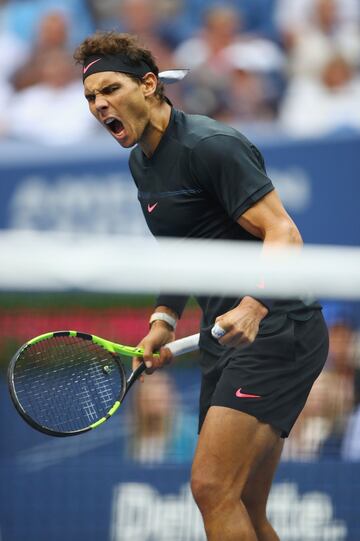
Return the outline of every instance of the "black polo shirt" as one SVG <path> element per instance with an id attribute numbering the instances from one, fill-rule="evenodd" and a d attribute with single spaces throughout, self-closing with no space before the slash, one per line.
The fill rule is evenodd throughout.
<path id="1" fill-rule="evenodd" d="M 138 144 L 131 152 L 129 166 L 138 190 L 138 198 L 148 226 L 154 237 L 196 238 L 259 241 L 235 221 L 255 203 L 275 188 L 267 175 L 263 158 L 259 150 L 243 135 L 233 128 L 204 116 L 186 114 L 173 108 L 168 126 L 159 144 L 151 158 L 147 158 Z M 219 353 L 218 344 L 211 337 L 210 330 L 216 318 L 238 304 L 242 298 L 224 298 L 207 296 L 197 298 L 203 312 L 201 345 L 213 353 Z M 278 301 L 270 313 L 307 312 L 308 308 L 300 301 L 290 302 Z M 161 295 L 156 303 L 168 306 L 181 315 L 187 297 Z M 321 306 L 312 304 L 312 308 Z"/>

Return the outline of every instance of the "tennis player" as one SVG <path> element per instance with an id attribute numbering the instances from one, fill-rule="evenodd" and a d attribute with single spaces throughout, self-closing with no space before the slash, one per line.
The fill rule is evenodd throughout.
<path id="1" fill-rule="evenodd" d="M 266 517 L 266 503 L 283 444 L 305 403 L 311 388 L 327 359 L 328 337 L 320 306 L 317 302 L 305 304 L 299 300 L 279 301 L 246 295 L 241 298 L 202 297 L 198 299 L 203 312 L 200 338 L 202 379 L 200 402 L 199 438 L 192 469 L 192 492 L 201 512 L 208 541 L 274 541 L 279 539 Z M 169 236 L 184 238 L 229 239 L 236 241 L 258 241 L 268 245 L 302 245 L 302 239 L 296 226 L 285 210 L 266 172 L 263 157 L 257 148 L 235 129 L 204 116 L 190 115 L 175 109 L 166 97 L 154 57 L 130 35 L 112 33 L 96 33 L 86 39 L 75 52 L 75 60 L 82 65 L 85 95 L 91 112 L 123 148 L 135 147 L 130 154 L 130 169 L 138 190 L 138 197 L 149 228 L 156 237 Z M 159 361 L 151 355 L 174 337 L 176 324 L 186 304 L 186 296 L 159 295 L 150 323 L 150 330 L 141 343 L 145 350 L 144 359 L 150 372 L 171 360 L 170 350 L 162 347 Z M 227 332 L 217 340 L 210 333 L 215 321 Z"/>

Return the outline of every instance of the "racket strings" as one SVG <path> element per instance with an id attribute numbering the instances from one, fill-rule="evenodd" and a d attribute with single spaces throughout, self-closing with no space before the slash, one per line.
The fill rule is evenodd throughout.
<path id="1" fill-rule="evenodd" d="M 61 336 L 54 337 L 32 345 L 24 349 L 16 363 L 14 374 L 14 386 L 19 401 L 23 409 L 40 425 L 59 432 L 69 432 L 86 428 L 106 415 L 121 394 L 125 385 L 125 378 L 124 373 L 112 353 L 91 341 L 79 337 Z"/>

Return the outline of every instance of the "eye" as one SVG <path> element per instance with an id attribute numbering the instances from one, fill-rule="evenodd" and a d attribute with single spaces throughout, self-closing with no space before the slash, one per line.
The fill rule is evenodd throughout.
<path id="1" fill-rule="evenodd" d="M 93 103 L 95 100 L 95 95 L 93 94 L 86 94 L 85 96 L 86 100 L 90 103 Z"/>
<path id="2" fill-rule="evenodd" d="M 102 94 L 109 95 L 116 91 L 120 88 L 118 84 L 114 85 L 111 85 L 107 87 L 102 90 Z"/>

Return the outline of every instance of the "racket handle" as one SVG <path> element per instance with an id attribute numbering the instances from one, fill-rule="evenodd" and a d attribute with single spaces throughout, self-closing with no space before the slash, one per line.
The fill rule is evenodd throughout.
<path id="1" fill-rule="evenodd" d="M 223 337 L 226 333 L 226 332 L 218 323 L 214 323 L 216 324 L 212 327 L 211 333 L 214 338 L 218 340 L 219 338 Z"/>
<path id="2" fill-rule="evenodd" d="M 171 351 L 174 356 L 176 356 L 194 351 L 199 350 L 199 340 L 200 334 L 195 334 L 169 343 L 165 346 Z"/>

